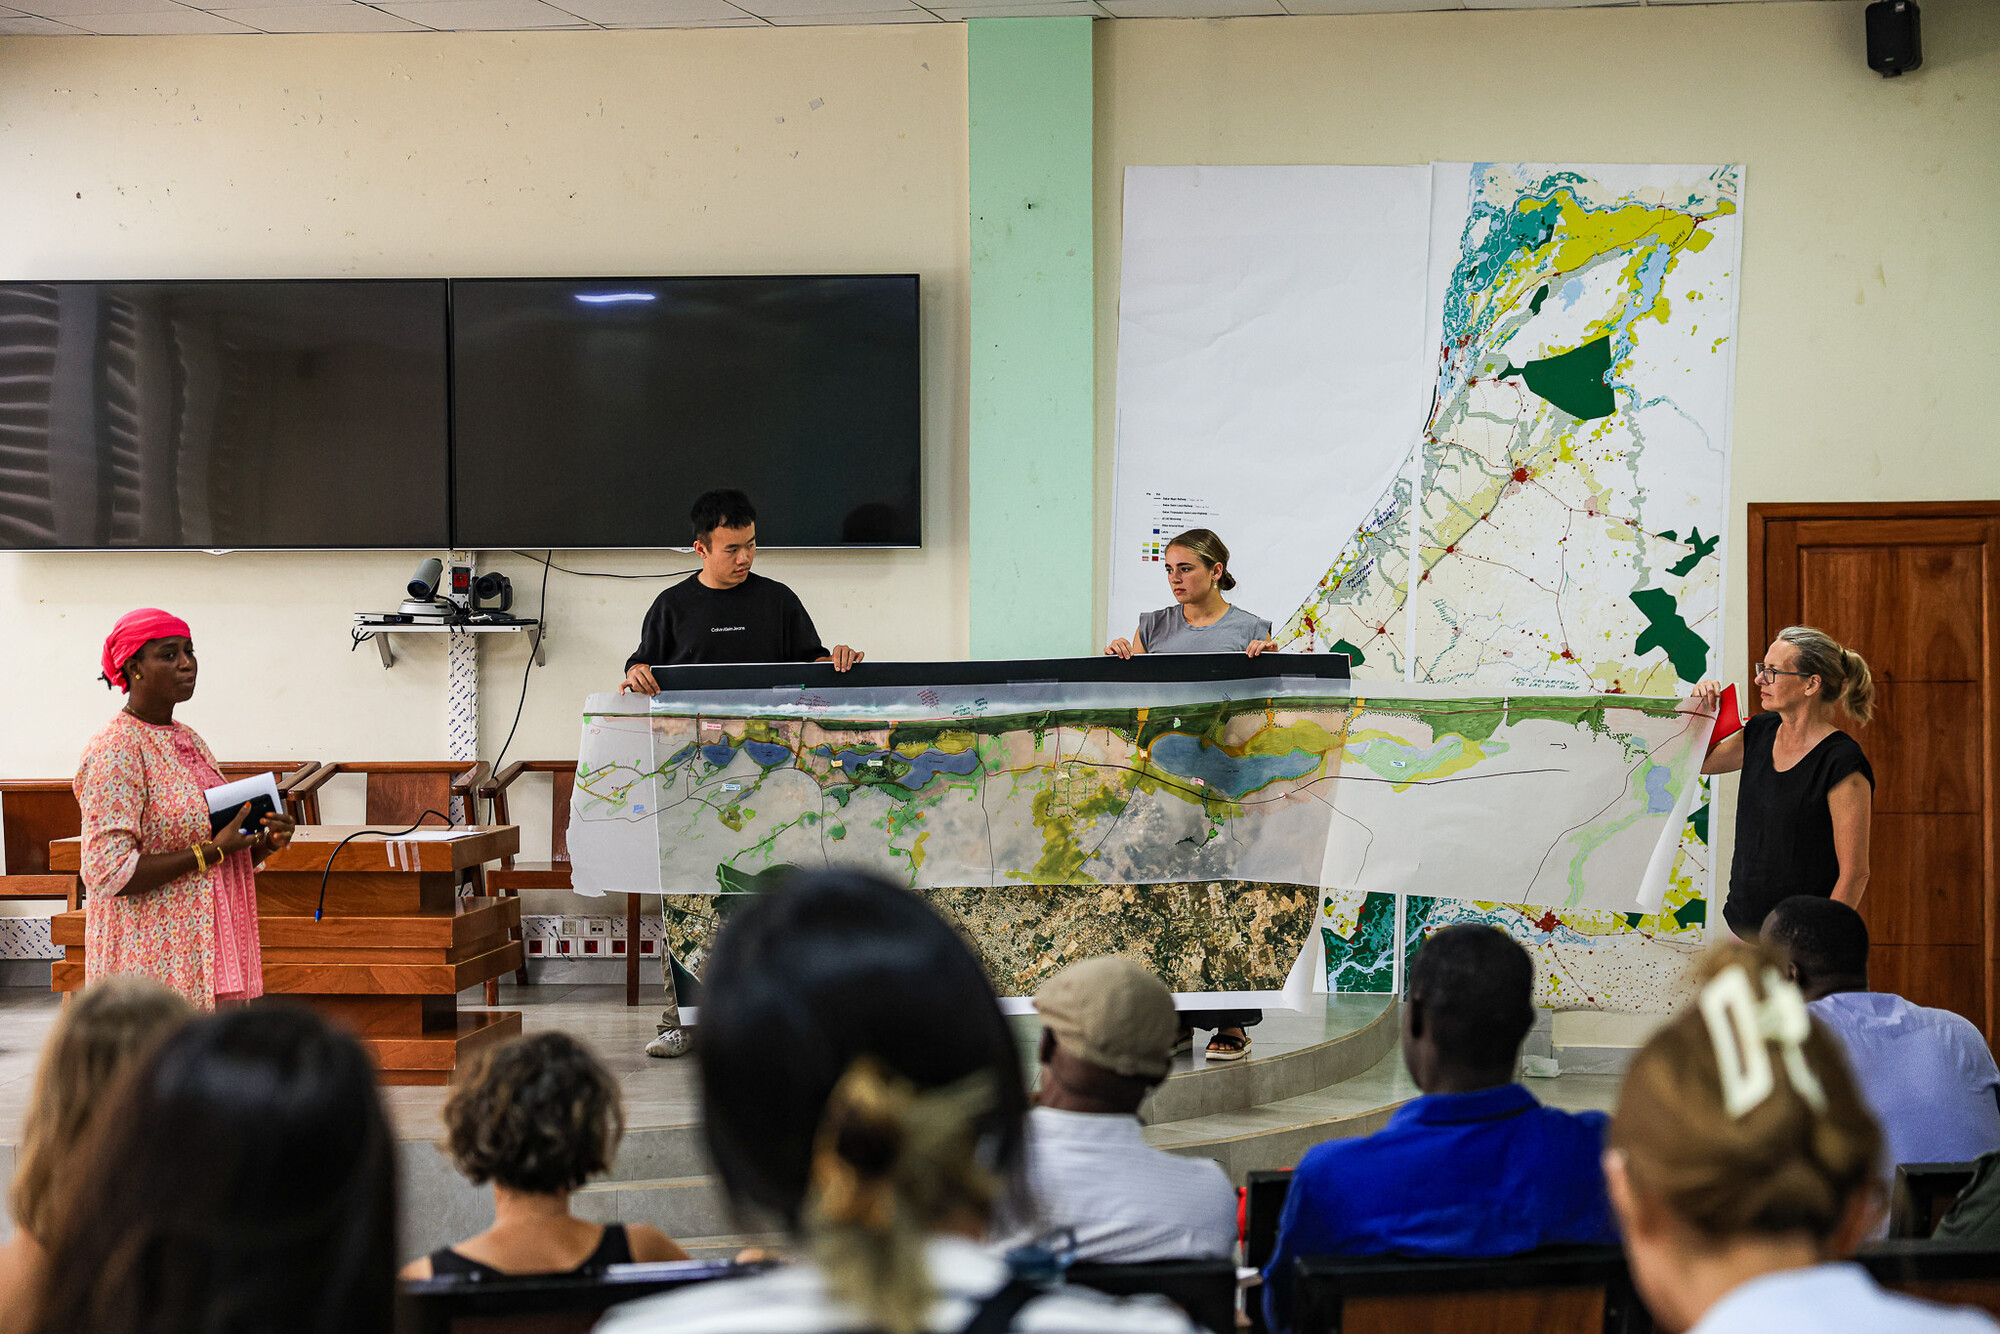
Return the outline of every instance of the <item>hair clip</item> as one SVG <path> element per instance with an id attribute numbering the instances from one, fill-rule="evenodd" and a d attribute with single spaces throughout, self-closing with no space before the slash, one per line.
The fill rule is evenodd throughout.
<path id="1" fill-rule="evenodd" d="M 1764 997 L 1760 1003 L 1746 969 L 1733 964 L 1704 985 L 1698 1003 L 1714 1046 L 1725 1110 L 1731 1118 L 1739 1118 L 1766 1100 L 1776 1088 L 1768 1043 L 1778 1046 L 1791 1085 L 1816 1112 L 1827 1110 L 1824 1089 L 1804 1058 L 1803 1045 L 1811 1030 L 1810 1017 L 1799 989 L 1768 967 L 1763 971 Z"/>

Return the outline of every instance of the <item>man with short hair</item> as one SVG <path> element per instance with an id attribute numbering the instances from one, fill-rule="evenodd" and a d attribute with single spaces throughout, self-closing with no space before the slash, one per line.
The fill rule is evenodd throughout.
<path id="1" fill-rule="evenodd" d="M 1264 1275 L 1266 1320 L 1274 1331 L 1291 1329 L 1294 1262 L 1303 1256 L 1388 1254 L 1461 1257 L 1504 1256 L 1558 1244 L 1613 1243 L 1617 1238 L 1600 1166 L 1608 1117 L 1600 1112 L 1570 1113 L 1543 1106 L 1515 1080 L 1521 1046 L 1533 1023 L 1533 963 L 1520 945 L 1492 926 L 1459 924 L 1436 931 L 1423 943 L 1410 965 L 1401 1012 L 1403 1059 L 1422 1096 L 1398 1109 L 1383 1129 L 1368 1137 L 1327 1141 L 1308 1151 L 1295 1172 L 1280 1221 L 1277 1244 Z"/>
<path id="2" fill-rule="evenodd" d="M 691 663 L 733 664 L 829 661 L 842 673 L 865 656 L 843 644 L 828 652 L 797 595 L 786 585 L 751 572 L 757 545 L 754 507 L 742 490 L 716 489 L 699 495 L 690 511 L 694 550 L 701 560 L 701 570 L 659 593 L 643 620 L 640 646 L 627 660 L 623 689 L 651 695 L 661 691 L 652 666 Z M 688 1051 L 688 1037 L 681 1021 L 675 959 L 663 948 L 662 963 L 667 1000 L 656 1035 L 644 1050 L 651 1057 L 674 1058 Z"/>
<path id="3" fill-rule="evenodd" d="M 1026 1175 L 1040 1212 L 1031 1220 L 1003 1226 L 996 1247 L 1019 1246 L 1062 1228 L 1074 1231 L 1078 1260 L 1124 1262 L 1230 1256 L 1238 1239 L 1235 1189 L 1216 1162 L 1171 1155 L 1145 1144 L 1137 1112 L 1142 1099 L 1167 1076 L 1178 1030 L 1172 995 L 1155 975 L 1131 960 L 1108 955 L 1072 964 L 1046 982 L 1033 1001 L 1044 1025 L 1039 1050 L 1042 1077 L 1028 1121 Z"/>
<path id="4" fill-rule="evenodd" d="M 1762 936 L 1785 951 L 1793 978 L 1806 997 L 1809 1012 L 1840 1038 L 1864 1096 L 1879 1120 L 1887 1143 L 1888 1169 L 1900 1163 L 1968 1161 L 2000 1147 L 2000 1069 L 1975 1025 L 1951 1011 L 1918 1006 L 1895 994 L 1869 990 L 1869 937 L 1865 921 L 1853 907 L 1832 899 L 1805 895 L 1785 898 L 1768 914 Z"/>
<path id="5" fill-rule="evenodd" d="M 757 543 L 754 507 L 741 490 L 719 489 L 701 494 L 690 511 L 694 550 L 701 560 L 701 570 L 660 593 L 644 618 L 640 646 L 627 660 L 624 688 L 649 695 L 660 692 L 651 667 L 685 663 L 760 663 L 829 661 L 841 672 L 865 656 L 843 644 L 827 650 L 797 595 L 784 584 L 752 573 Z"/>

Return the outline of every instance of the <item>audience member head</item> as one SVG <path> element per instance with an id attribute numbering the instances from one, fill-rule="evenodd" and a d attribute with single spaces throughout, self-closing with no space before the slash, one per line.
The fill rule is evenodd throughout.
<path id="1" fill-rule="evenodd" d="M 1863 917 L 1851 906 L 1826 897 L 1803 895 L 1785 898 L 1768 914 L 1761 932 L 1763 939 L 1781 949 L 1789 961 L 1790 976 L 1809 1001 L 1840 991 L 1867 990 L 1868 982 L 1869 934 Z"/>
<path id="2" fill-rule="evenodd" d="M 1533 1024 L 1533 964 L 1526 951 L 1504 933 L 1489 926 L 1468 923 L 1446 927 L 1426 937 L 1410 964 L 1403 1005 L 1403 1042 L 1405 1062 L 1415 1083 L 1426 1093 L 1465 1092 L 1507 1084 L 1514 1080 L 1521 1046 Z"/>
<path id="3" fill-rule="evenodd" d="M 1781 675 L 1768 683 L 1760 683 L 1760 699 L 1773 710 L 1788 702 L 1794 693 L 1828 706 L 1841 705 L 1857 722 L 1866 725 L 1872 716 L 1874 689 L 1871 671 L 1861 655 L 1844 647 L 1820 629 L 1800 625 L 1781 629 L 1766 656 L 1770 666 L 1803 675 Z"/>
<path id="4" fill-rule="evenodd" d="M 377 1334 L 392 1327 L 395 1217 L 393 1149 L 367 1057 L 357 1042 L 301 1008 L 271 1005 L 234 1010 L 186 1023 L 129 1072 L 80 1147 L 76 1188 L 53 1239 L 44 1330 L 121 1334 L 227 1329 L 234 1334 Z"/>
<path id="5" fill-rule="evenodd" d="M 1036 1099 L 1042 1106 L 1079 1112 L 1129 1114 L 1136 1112 L 1145 1095 L 1167 1076 L 1179 1030 L 1172 995 L 1155 974 L 1127 958 L 1105 956 L 1074 963 L 1045 982 L 1033 1001 L 1044 1023 L 1040 1043 L 1041 1083 Z"/>
<path id="6" fill-rule="evenodd" d="M 836 1296 L 860 1308 L 875 1326 L 899 1334 L 917 1329 L 931 1303 L 923 1240 L 937 1231 L 979 1235 L 999 1192 L 1018 1181 L 1025 1099 L 1017 1050 L 985 972 L 960 935 L 915 895 L 859 872 L 831 872 L 798 877 L 757 897 L 722 928 L 706 965 L 698 1056 L 708 1149 L 731 1200 L 775 1212 L 800 1236 Z"/>
<path id="7" fill-rule="evenodd" d="M 1818 1263 L 1851 1252 L 1875 1219 L 1881 1137 L 1832 1034 L 1809 1017 L 1802 994 L 1783 976 L 1784 959 L 1768 946 L 1733 942 L 1717 947 L 1706 964 L 1699 1000 L 1655 1034 L 1635 1058 L 1623 1085 L 1608 1140 L 1606 1171 L 1635 1281 L 1655 1317 L 1669 1330 L 1685 1330 L 1733 1286 L 1757 1274 Z"/>
<path id="8" fill-rule="evenodd" d="M 517 1039 L 476 1057 L 444 1109 L 450 1155 L 459 1171 L 475 1184 L 492 1183 L 515 1192 L 546 1195 L 572 1191 L 609 1168 L 625 1126 L 620 1091 L 611 1074 L 593 1054 L 565 1033 L 548 1031 Z"/>
<path id="9" fill-rule="evenodd" d="M 113 976 L 89 986 L 62 1009 L 46 1041 L 22 1130 L 10 1200 L 14 1222 L 42 1242 L 55 1232 L 55 1213 L 75 1175 L 74 1148 L 121 1075 L 171 1031 L 193 1017 L 193 1009 L 181 995 L 159 984 L 137 976 Z"/>

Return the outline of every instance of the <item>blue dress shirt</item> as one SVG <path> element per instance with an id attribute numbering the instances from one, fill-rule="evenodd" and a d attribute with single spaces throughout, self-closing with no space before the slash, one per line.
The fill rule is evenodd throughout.
<path id="1" fill-rule="evenodd" d="M 1897 1163 L 1967 1161 L 2000 1148 L 2000 1071 L 1981 1033 L 1970 1021 L 1953 1012 L 1916 1005 L 1892 993 L 1857 991 L 1834 993 L 1809 1003 L 1808 1011 L 1839 1036 L 1862 1092 L 1881 1125 L 1887 1144 L 1885 1168 L 1891 1175 Z"/>
<path id="2" fill-rule="evenodd" d="M 1474 1092 L 1423 1096 L 1399 1109 L 1383 1129 L 1369 1137 L 1328 1141 L 1308 1150 L 1294 1176 L 1281 1217 L 1276 1249 L 1265 1272 L 1265 1315 L 1272 1330 L 1290 1330 L 1294 1262 L 1300 1257 L 1380 1254 L 1484 1257 L 1517 1254 L 1548 1245 L 1616 1243 L 1617 1239 L 1600 1164 L 1608 1118 L 1600 1111 L 1575 1114 L 1544 1107 L 1519 1083 Z"/>

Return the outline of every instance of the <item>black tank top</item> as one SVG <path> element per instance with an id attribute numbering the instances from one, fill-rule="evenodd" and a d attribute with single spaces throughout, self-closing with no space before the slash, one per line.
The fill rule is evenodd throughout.
<path id="1" fill-rule="evenodd" d="M 587 1274 L 600 1272 L 609 1265 L 630 1263 L 632 1258 L 625 1226 L 621 1224 L 606 1224 L 599 1243 L 590 1255 L 573 1270 L 560 1272 L 572 1274 Z M 526 1276 L 509 1274 L 463 1256 L 451 1248 L 443 1248 L 430 1254 L 433 1277 L 471 1277 L 490 1279 Z"/>
<path id="2" fill-rule="evenodd" d="M 1835 729 L 1787 771 L 1777 772 L 1772 756 L 1780 719 L 1776 712 L 1756 715 L 1745 725 L 1734 851 L 1724 918 L 1732 928 L 1754 936 L 1775 904 L 1792 895 L 1830 896 L 1840 872 L 1827 797 L 1833 787 L 1857 771 L 1874 786 L 1873 770 L 1856 740 Z"/>

